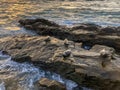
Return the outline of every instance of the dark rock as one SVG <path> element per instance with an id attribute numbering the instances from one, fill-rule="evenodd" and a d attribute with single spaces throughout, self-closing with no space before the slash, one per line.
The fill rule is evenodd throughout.
<path id="1" fill-rule="evenodd" d="M 82 87 L 78 86 L 76 87 L 74 87 L 73 90 L 84 90 Z"/>
<path id="2" fill-rule="evenodd" d="M 59 27 L 59 25 L 53 22 L 42 18 L 39 18 L 34 21 L 39 22 L 43 24 L 43 25 L 54 26 L 55 27 Z"/>
<path id="3" fill-rule="evenodd" d="M 35 23 L 37 21 L 33 19 L 29 19 L 23 20 L 22 19 L 18 21 L 20 22 L 19 23 L 22 25 L 30 25 Z"/>
<path id="4" fill-rule="evenodd" d="M 6 51 L 2 51 L 3 56 L 4 55 L 8 55 L 8 52 Z"/>
<path id="5" fill-rule="evenodd" d="M 113 35 L 116 34 L 117 35 L 117 33 L 120 33 L 120 31 L 117 31 L 117 28 L 116 27 L 105 27 L 105 28 L 103 28 L 100 30 L 100 34 L 104 34 L 104 35 L 112 35 L 113 34 Z M 118 32 L 116 33 L 116 32 Z"/>
<path id="6" fill-rule="evenodd" d="M 46 44 L 50 42 L 51 40 L 49 36 L 44 40 L 46 43 Z"/>
<path id="7" fill-rule="evenodd" d="M 17 55 L 13 57 L 12 56 L 12 60 L 13 60 L 20 63 L 27 62 L 31 62 L 31 57 L 26 55 Z"/>
<path id="8" fill-rule="evenodd" d="M 65 50 L 67 51 L 63 52 L 63 57 L 65 58 L 70 57 L 72 51 L 70 50 Z"/>
<path id="9" fill-rule="evenodd" d="M 80 25 L 74 26 L 72 29 L 76 30 L 74 29 L 80 29 L 92 31 L 96 31 L 100 29 L 101 27 L 101 26 L 91 23 L 83 23 Z"/>
<path id="10" fill-rule="evenodd" d="M 37 18 L 39 19 L 25 19 L 21 20 L 23 19 L 19 20 L 19 23 L 22 25 L 33 25 L 35 27 L 40 25 L 44 25 L 45 27 L 45 25 L 50 26 L 59 27 L 59 25 L 53 22 L 42 18 Z"/>
<path id="11" fill-rule="evenodd" d="M 62 40 L 66 39 L 76 42 L 81 42 L 89 44 L 91 47 L 96 44 L 105 45 L 115 48 L 119 53 L 120 49 L 120 42 L 119 44 L 120 40 L 119 33 L 120 33 L 119 26 L 118 28 L 114 27 L 109 27 L 103 28 L 97 25 L 89 23 L 88 24 L 84 24 L 84 23 L 80 25 L 74 26 L 73 28 L 69 28 L 64 26 L 61 26 L 51 21 L 49 21 L 45 19 L 27 19 L 25 20 L 20 20 L 20 24 L 25 27 L 25 28 L 34 30 L 37 34 L 46 36 L 46 35 L 55 37 Z"/>

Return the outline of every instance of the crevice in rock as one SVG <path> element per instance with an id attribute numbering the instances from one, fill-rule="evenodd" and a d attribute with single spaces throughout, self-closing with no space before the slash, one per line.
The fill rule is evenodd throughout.
<path id="1" fill-rule="evenodd" d="M 87 42 L 82 42 L 81 48 L 85 49 L 86 50 L 90 50 L 93 46 L 93 44 L 88 41 L 89 42 L 85 41 Z"/>

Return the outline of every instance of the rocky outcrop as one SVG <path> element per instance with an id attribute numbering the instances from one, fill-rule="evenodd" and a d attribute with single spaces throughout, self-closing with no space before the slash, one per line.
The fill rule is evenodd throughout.
<path id="1" fill-rule="evenodd" d="M 95 45 L 96 44 L 105 45 L 115 48 L 119 53 L 120 49 L 120 32 L 119 27 L 109 27 L 103 28 L 97 25 L 93 24 L 83 24 L 77 25 L 71 28 L 70 28 L 63 26 L 58 25 L 51 21 L 50 21 L 43 19 L 27 19 L 25 20 L 20 20 L 20 25 L 21 25 L 28 29 L 29 31 L 29 29 L 34 31 L 40 35 L 44 35 L 45 36 L 47 35 L 55 37 L 60 39 L 63 40 L 66 38 L 69 40 L 76 42 L 82 42 L 91 46 Z"/>
<path id="2" fill-rule="evenodd" d="M 10 56 L 11 54 L 12 59 L 18 62 L 23 62 L 28 61 L 38 66 L 43 68 L 57 73 L 63 76 L 76 82 L 81 85 L 89 87 L 96 89 L 103 90 L 119 90 L 120 88 L 120 55 L 115 53 L 115 52 L 114 48 L 102 45 L 94 45 L 90 50 L 86 50 L 82 48 L 81 48 L 83 44 L 81 43 L 76 43 L 72 41 L 66 40 L 61 40 L 53 37 L 43 36 L 35 36 L 21 35 L 19 36 L 8 37 L 2 38 L 0 40 L 0 50 L 1 50 L 8 53 Z M 101 49 L 102 51 L 103 54 L 101 54 Z M 68 45 L 66 48 L 66 44 Z"/>
<path id="3" fill-rule="evenodd" d="M 42 78 L 37 82 L 37 86 L 39 89 L 37 90 L 66 90 L 66 87 L 62 84 L 54 80 L 51 80 L 47 78 Z"/>

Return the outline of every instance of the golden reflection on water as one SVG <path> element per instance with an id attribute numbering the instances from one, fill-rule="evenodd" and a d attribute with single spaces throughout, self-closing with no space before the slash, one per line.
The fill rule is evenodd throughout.
<path id="1" fill-rule="evenodd" d="M 21 18 L 23 18 L 27 16 L 29 16 L 29 13 L 33 13 L 38 12 L 39 9 L 40 11 L 50 8 L 51 8 L 55 5 L 57 4 L 53 4 L 53 5 L 48 3 L 48 5 L 43 5 L 46 3 L 44 3 L 41 5 L 25 1 L 16 0 L 12 0 L 6 1 L 8 0 L 3 0 L 1 4 L 1 0 L 0 3 L 0 5 L 2 5 L 0 8 L 0 15 L 1 13 L 0 18 L 1 18 L 0 21 L 0 26 L 6 26 L 6 25 L 8 26 L 3 28 L 6 30 L 20 30 L 20 28 L 16 25 L 17 21 Z M 37 7 L 38 10 L 36 10 Z M 34 7 L 35 5 L 35 8 Z M 27 14 L 28 12 L 28 15 Z"/>
<path id="2" fill-rule="evenodd" d="M 32 18 L 41 17 L 41 16 L 47 19 L 53 20 L 54 21 L 60 24 L 67 24 L 66 21 L 70 21 L 70 23 L 72 22 L 76 23 L 85 22 L 94 21 L 99 23 L 100 22 L 115 22 L 119 23 L 119 16 L 114 13 L 116 13 L 120 11 L 119 6 L 120 8 L 120 4 L 111 0 L 111 2 L 103 1 L 96 1 L 88 2 L 84 0 L 83 1 L 81 0 L 77 2 L 78 1 L 73 1 L 73 2 L 68 0 L 64 1 L 57 1 L 37 0 L 0 0 L 0 27 L 3 27 L 4 29 L 11 30 L 20 30 L 20 28 L 16 25 L 19 23 L 17 23 L 20 18 Z M 115 0 L 118 1 L 120 0 Z M 113 18 L 110 18 L 111 17 Z"/>
<path id="3" fill-rule="evenodd" d="M 9 19 L 8 19 L 8 23 L 10 23 L 11 21 L 13 21 L 13 20 L 18 20 L 18 18 L 17 18 L 20 15 L 24 14 L 25 9 L 24 8 L 25 6 L 20 4 L 12 4 L 6 10 L 8 14 L 8 17 Z M 19 27 L 16 27 L 14 26 L 14 27 L 6 27 L 5 29 L 7 29 L 7 30 L 20 30 L 20 28 Z M 12 26 L 13 26 L 13 25 Z"/>
<path id="4" fill-rule="evenodd" d="M 31 5 L 29 5 L 22 3 L 24 4 L 19 4 L 19 1 L 17 0 L 9 0 L 8 2 L 4 2 L 6 1 L 4 0 L 2 4 L 4 5 L 8 5 L 3 7 L 5 8 L 3 9 L 2 9 L 0 13 L 1 13 L 0 18 L 1 18 L 0 21 L 0 25 L 2 26 L 7 25 L 9 26 L 5 27 L 5 29 L 10 30 L 19 30 L 21 29 L 12 23 L 13 22 L 15 22 L 19 20 L 20 19 L 19 15 L 24 15 L 26 7 L 31 8 Z"/>
<path id="5" fill-rule="evenodd" d="M 7 9 L 8 12 L 10 13 L 9 18 L 12 19 L 16 18 L 18 15 L 23 14 L 24 14 L 25 8 L 26 7 L 28 7 L 26 5 L 18 4 L 12 4 L 14 5 L 10 5 Z M 29 5 L 29 7 L 30 7 L 30 6 Z"/>

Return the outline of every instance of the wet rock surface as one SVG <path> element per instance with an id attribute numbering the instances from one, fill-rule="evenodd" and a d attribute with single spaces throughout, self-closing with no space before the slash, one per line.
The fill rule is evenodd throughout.
<path id="1" fill-rule="evenodd" d="M 28 58 L 29 58 L 29 62 L 33 63 L 35 65 L 43 68 L 57 73 L 61 75 L 66 78 L 70 79 L 76 82 L 80 85 L 86 86 L 97 90 L 112 90 L 110 89 L 119 90 L 120 88 L 120 66 L 119 68 L 120 62 L 120 55 L 115 52 L 114 48 L 102 45 L 94 45 L 90 50 L 86 50 L 80 47 L 84 44 L 71 41 L 67 40 L 68 45 L 66 48 L 65 44 L 66 42 L 65 40 L 61 40 L 53 37 L 43 36 L 35 36 L 21 35 L 19 36 L 8 37 L 2 38 L 0 40 L 0 50 L 2 50 L 12 56 L 13 60 L 17 61 L 18 62 L 28 62 Z M 106 52 L 109 52 L 109 55 L 104 57 L 101 57 L 101 50 L 106 51 L 105 54 L 106 56 Z M 70 54 L 66 56 L 68 57 L 64 57 L 64 54 L 68 53 Z M 46 42 L 46 38 L 47 40 L 49 37 L 49 42 Z"/>
<path id="2" fill-rule="evenodd" d="M 94 24 L 89 23 L 87 24 L 83 24 L 85 23 L 78 25 L 74 26 L 71 28 L 70 28 L 63 26 L 56 25 L 54 22 L 43 19 L 24 19 L 26 20 L 21 20 L 19 21 L 21 26 L 22 26 L 29 30 L 29 29 L 34 31 L 40 35 L 47 35 L 51 36 L 64 40 L 66 37 L 69 40 L 76 42 L 82 42 L 92 45 L 92 46 L 96 44 L 105 45 L 112 47 L 113 47 L 117 50 L 115 51 L 120 51 L 120 32 L 119 27 L 109 27 L 109 26 L 104 28 Z"/>

